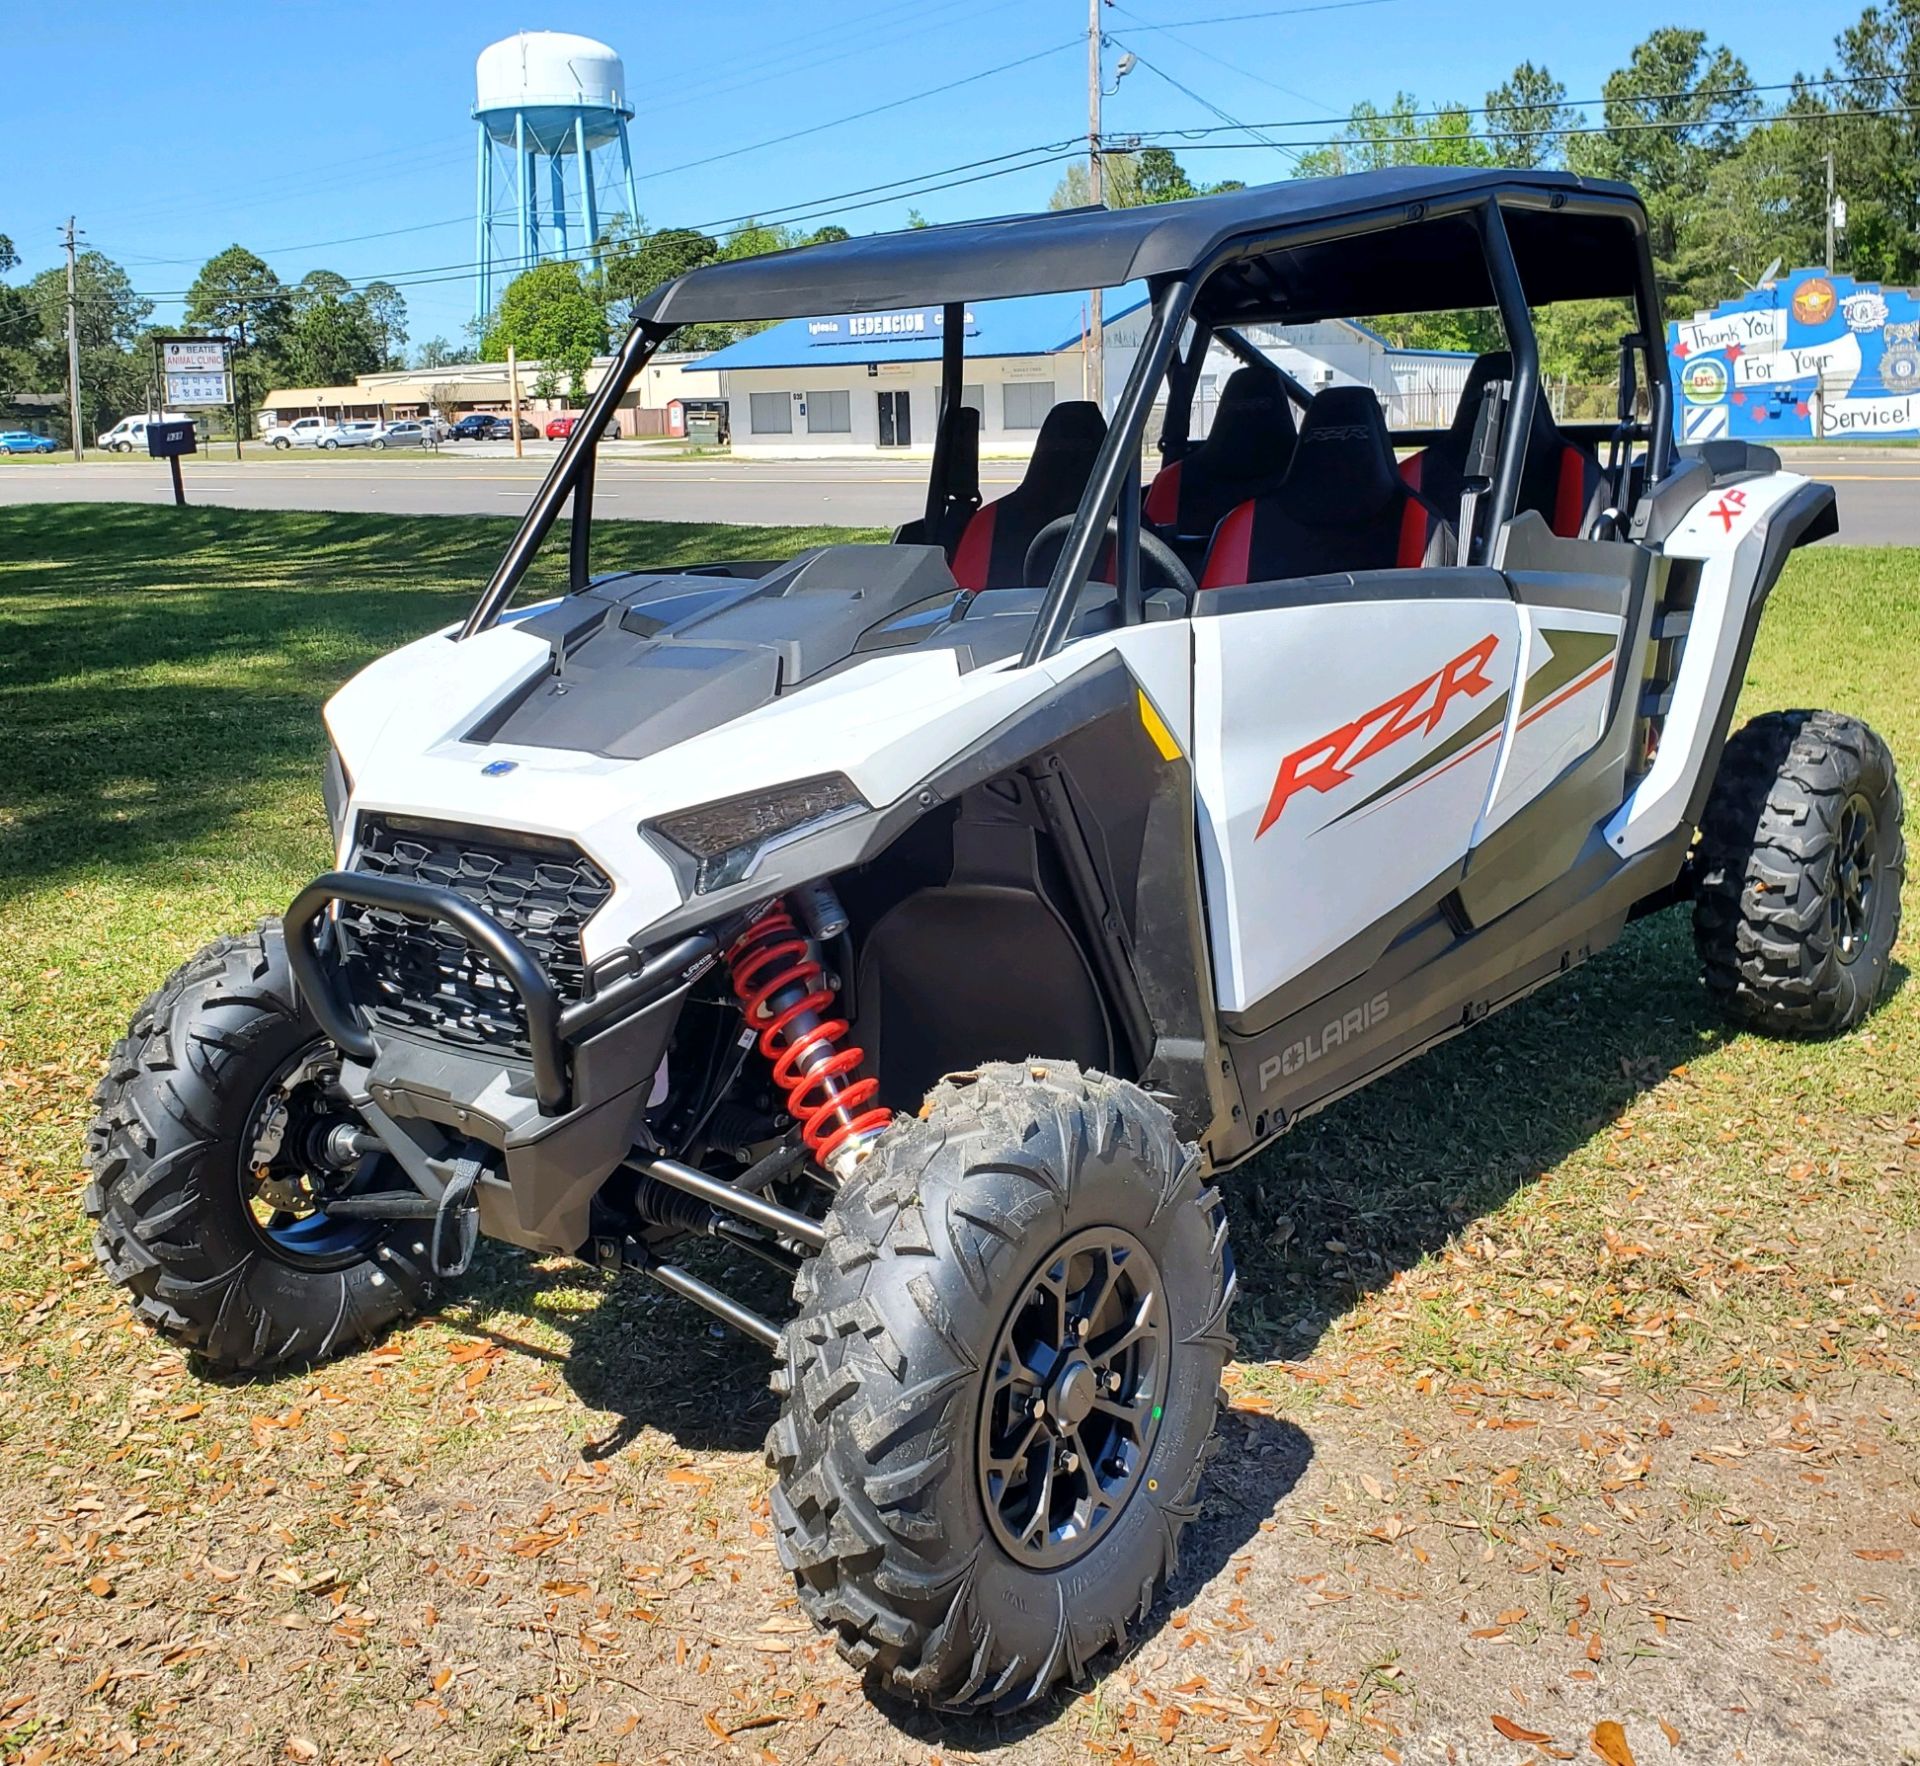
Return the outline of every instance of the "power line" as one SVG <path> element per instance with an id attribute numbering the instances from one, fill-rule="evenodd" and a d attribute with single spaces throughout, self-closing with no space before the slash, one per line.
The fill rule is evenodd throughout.
<path id="1" fill-rule="evenodd" d="M 847 115 L 703 157 L 654 170 L 643 175 L 647 181 L 720 162 L 787 143 L 904 107 L 922 99 L 940 95 L 1040 60 L 1069 48 L 1080 46 L 1082 40 L 1076 36 L 998 65 Z"/>
<path id="2" fill-rule="evenodd" d="M 1323 0 L 1318 4 L 1213 16 L 1167 23 L 1145 23 L 1139 29 L 1161 32 L 1178 32 L 1186 29 L 1348 10 L 1400 2 L 1397 0 Z"/>
<path id="3" fill-rule="evenodd" d="M 1519 131 L 1536 140 L 1694 129 L 1711 126 L 1698 120 L 1668 120 L 1609 125 L 1587 125 L 1549 129 L 1464 131 L 1444 138 L 1448 141 L 1502 140 Z M 1783 123 L 1814 123 L 1891 116 L 1920 115 L 1920 104 L 1827 111 L 1805 115 L 1786 113 L 1752 120 L 1752 125 Z M 1144 131 L 1141 135 L 1171 134 L 1181 141 L 1183 151 L 1246 151 L 1243 143 L 1187 139 L 1188 135 L 1227 133 L 1226 128 L 1209 128 L 1191 131 Z M 1373 138 L 1348 134 L 1285 143 L 1292 148 L 1367 147 Z M 1390 124 L 1425 115 L 1466 115 L 1465 110 L 1430 113 L 1381 113 L 1376 120 Z M 1389 134 L 1377 138 L 1381 146 L 1407 139 L 1405 135 Z"/>
<path id="4" fill-rule="evenodd" d="M 1583 112 L 1586 107 L 1614 104 L 1641 106 L 1677 100 L 1710 101 L 1784 91 L 1799 91 L 1859 83 L 1847 77 L 1832 77 L 1636 94 L 1628 98 L 1602 96 L 1579 99 L 1561 99 L 1553 108 Z M 1449 104 L 1420 109 L 1373 113 L 1382 120 L 1424 120 L 1448 116 L 1483 116 L 1508 113 L 1532 107 L 1503 104 L 1476 106 Z M 1353 122 L 1352 112 L 1341 114 L 1266 122 L 1251 126 L 1269 129 L 1346 126 Z M 1703 128 L 1713 126 L 1715 118 L 1690 118 L 1629 125 L 1593 125 L 1588 132 L 1607 132 L 1609 127 Z M 1146 134 L 1200 135 L 1227 132 L 1225 128 L 1198 125 L 1190 129 L 1145 130 Z M 1754 120 L 1818 120 L 1843 114 L 1825 111 L 1804 116 L 1783 111 L 1777 117 Z M 1231 127 L 1243 129 L 1250 125 L 1236 124 Z"/>
<path id="5" fill-rule="evenodd" d="M 1297 167 L 1301 156 L 1299 152 L 1274 141 L 1254 127 L 1241 122 L 1222 107 L 1186 86 L 1120 37 L 1110 33 L 1111 40 L 1127 48 L 1137 62 L 1173 88 L 1225 121 L 1227 126 L 1246 133 L 1289 160 L 1292 166 Z"/>
<path id="6" fill-rule="evenodd" d="M 1116 0 L 1109 0 L 1116 10 L 1143 28 L 1151 28 L 1165 32 L 1184 48 L 1241 78 L 1253 81 L 1281 94 L 1309 104 L 1320 103 L 1320 99 L 1272 80 L 1250 68 L 1244 67 L 1185 38 L 1173 26 L 1156 26 Z"/>

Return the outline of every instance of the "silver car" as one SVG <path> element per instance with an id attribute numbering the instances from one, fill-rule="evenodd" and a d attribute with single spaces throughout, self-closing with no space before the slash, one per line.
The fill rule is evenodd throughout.
<path id="1" fill-rule="evenodd" d="M 384 433 L 384 426 L 374 420 L 353 420 L 340 423 L 323 433 L 319 442 L 320 448 L 328 450 L 376 445 Z"/>
<path id="2" fill-rule="evenodd" d="M 435 440 L 429 423 L 421 420 L 401 420 L 385 426 L 370 444 L 376 450 L 406 447 L 423 447 Z"/>

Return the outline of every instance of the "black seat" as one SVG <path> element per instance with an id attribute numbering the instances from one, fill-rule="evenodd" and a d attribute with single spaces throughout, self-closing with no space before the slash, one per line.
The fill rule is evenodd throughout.
<path id="1" fill-rule="evenodd" d="M 1562 436 L 1556 427 L 1543 389 L 1538 397 L 1515 512 L 1537 511 L 1560 537 L 1577 538 L 1586 532 L 1603 503 L 1603 472 L 1593 451 Z M 1513 369 L 1509 351 L 1486 352 L 1473 363 L 1445 438 L 1401 462 L 1400 471 L 1408 484 L 1457 519 L 1470 446 L 1488 382 L 1512 379 Z"/>
<path id="2" fill-rule="evenodd" d="M 1452 535 L 1439 511 L 1400 477 L 1378 399 L 1370 386 L 1336 386 L 1318 394 L 1307 409 L 1288 476 L 1276 490 L 1238 505 L 1221 523 L 1209 547 L 1201 589 L 1338 572 L 1417 566 L 1447 561 Z"/>
<path id="3" fill-rule="evenodd" d="M 1069 400 L 1052 406 L 1041 426 L 1026 474 L 1015 490 L 978 510 L 969 520 L 953 553 L 952 573 L 962 589 L 977 590 L 1024 586 L 1024 560 L 1034 538 L 1049 522 L 1076 511 L 1108 429 L 1095 403 Z"/>
<path id="4" fill-rule="evenodd" d="M 1277 373 L 1247 364 L 1235 370 L 1223 387 L 1208 435 L 1184 457 L 1162 468 L 1154 477 L 1143 506 L 1144 518 L 1167 538 L 1208 540 L 1221 519 L 1240 503 L 1279 487 L 1292 460 L 1298 435 L 1292 407 Z"/>

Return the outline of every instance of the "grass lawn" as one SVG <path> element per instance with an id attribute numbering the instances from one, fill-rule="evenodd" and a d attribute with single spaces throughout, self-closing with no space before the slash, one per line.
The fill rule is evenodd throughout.
<path id="1" fill-rule="evenodd" d="M 758 1442 L 772 1416 L 762 1357 L 641 1284 L 488 1250 L 446 1314 L 318 1373 L 226 1386 L 134 1327 L 94 1266 L 80 1212 L 81 1136 L 99 1057 L 138 999 L 203 940 L 281 906 L 328 858 L 319 789 L 322 701 L 364 660 L 463 613 L 511 531 L 509 521 L 69 505 L 0 509 L 0 1305 L 0 1763 L 173 1754 L 182 1760 L 859 1759 L 1378 1760 L 1589 1758 L 1594 1724 L 1619 1720 L 1640 1763 L 1920 1758 L 1920 1394 L 1920 990 L 1907 979 L 1861 1034 L 1833 1045 L 1785 1046 L 1724 1034 L 1705 1009 L 1682 913 L 1650 918 L 1579 974 L 1308 1124 L 1230 1184 L 1242 1287 L 1228 1435 L 1168 1616 L 1122 1667 L 1017 1725 L 958 1725 L 876 1709 L 796 1616 L 770 1542 Z M 1826 704 L 1870 719 L 1920 781 L 1920 552 L 1823 549 L 1796 555 L 1763 625 L 1743 709 Z M 847 534 L 608 522 L 596 531 L 597 566 L 764 553 Z M 1913 967 L 1920 889 L 1910 883 L 1901 961 Z"/>

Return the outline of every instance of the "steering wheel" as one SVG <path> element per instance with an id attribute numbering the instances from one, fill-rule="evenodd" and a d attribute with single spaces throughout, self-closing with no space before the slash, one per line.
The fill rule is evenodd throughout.
<path id="1" fill-rule="evenodd" d="M 1175 588 L 1190 598 L 1198 593 L 1196 579 L 1170 546 L 1142 525 L 1138 535 L 1138 545 L 1143 561 L 1154 565 L 1165 580 L 1163 586 Z M 1046 545 L 1069 530 L 1077 519 L 1077 515 L 1069 514 L 1052 519 L 1036 533 L 1025 554 L 1022 570 L 1023 578 L 1030 583 L 1038 577 L 1037 560 Z M 1118 538 L 1118 519 L 1111 516 L 1105 527 L 1109 541 Z"/>

